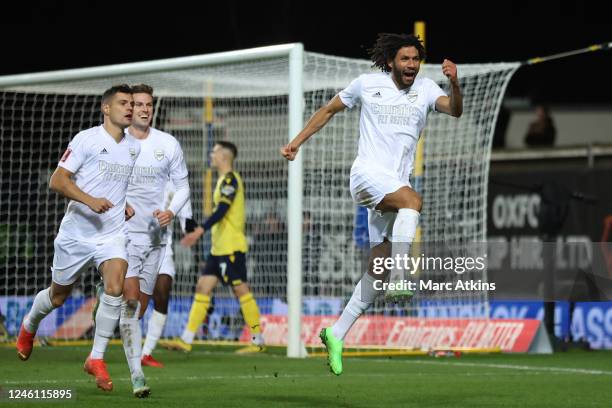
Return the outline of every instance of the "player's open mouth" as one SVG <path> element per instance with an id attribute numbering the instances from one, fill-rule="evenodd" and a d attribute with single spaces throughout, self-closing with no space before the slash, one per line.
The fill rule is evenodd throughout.
<path id="1" fill-rule="evenodd" d="M 130 114 L 126 115 L 125 116 L 125 117 L 131 120 L 132 119 L 132 115 Z"/>
<path id="2" fill-rule="evenodd" d="M 409 79 L 414 79 L 414 78 L 416 75 L 416 73 L 414 72 L 404 72 L 403 74 L 404 78 Z"/>

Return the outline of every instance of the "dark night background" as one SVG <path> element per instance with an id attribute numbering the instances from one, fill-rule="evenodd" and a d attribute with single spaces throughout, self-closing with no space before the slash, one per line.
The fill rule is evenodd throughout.
<path id="1" fill-rule="evenodd" d="M 234 0 L 199 2 L 82 2 L 32 0 L 28 2 L 10 2 L 1 6 L 2 61 L 0 71 L 1 75 L 130 62 L 231 50 L 283 43 L 302 42 L 309 51 L 366 59 L 365 48 L 372 44 L 378 32 L 412 32 L 414 20 L 427 21 L 428 62 L 441 62 L 445 57 L 458 63 L 514 61 L 566 51 L 612 40 L 612 25 L 608 14 L 576 0 L 542 3 L 533 1 L 424 3 L 398 2 L 304 2 L 241 2 Z M 588 105 L 609 104 L 612 84 L 609 78 L 612 67 L 612 51 L 593 53 L 521 69 L 510 83 L 507 96 L 528 97 L 555 104 Z"/>

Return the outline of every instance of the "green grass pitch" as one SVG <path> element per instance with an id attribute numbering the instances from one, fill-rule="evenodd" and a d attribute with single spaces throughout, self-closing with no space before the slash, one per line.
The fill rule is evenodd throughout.
<path id="1" fill-rule="evenodd" d="M 96 388 L 92 379 L 81 370 L 90 347 L 36 347 L 30 360 L 24 363 L 18 360 L 13 348 L 0 347 L 0 386 L 3 396 L 0 400 L 0 408 L 12 406 L 24 408 L 32 406 L 101 407 L 153 406 L 173 408 L 204 407 L 433 407 L 612 407 L 612 352 L 596 351 L 573 351 L 544 356 L 495 354 L 489 355 L 465 355 L 461 357 L 441 357 L 345 358 L 345 373 L 338 378 L 330 374 L 323 358 L 287 359 L 282 349 L 273 349 L 264 354 L 248 356 L 236 355 L 227 347 L 196 346 L 191 354 L 160 350 L 154 355 L 167 365 L 164 369 L 144 368 L 153 393 L 148 400 L 139 400 L 133 397 L 123 350 L 120 346 L 110 346 L 106 359 L 115 387 L 111 393 L 104 393 Z M 77 399 L 61 402 L 11 402 L 6 397 L 8 389 L 73 389 Z"/>

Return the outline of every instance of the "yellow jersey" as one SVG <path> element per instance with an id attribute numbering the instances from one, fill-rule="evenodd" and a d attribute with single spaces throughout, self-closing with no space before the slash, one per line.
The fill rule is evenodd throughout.
<path id="1" fill-rule="evenodd" d="M 223 218 L 213 225 L 211 231 L 211 254 L 215 256 L 230 255 L 237 251 L 246 253 L 248 249 L 245 231 L 245 199 L 244 186 L 240 175 L 235 171 L 231 171 L 220 177 L 217 182 L 213 196 L 213 201 L 215 208 L 221 203 L 227 203 L 229 207 Z"/>

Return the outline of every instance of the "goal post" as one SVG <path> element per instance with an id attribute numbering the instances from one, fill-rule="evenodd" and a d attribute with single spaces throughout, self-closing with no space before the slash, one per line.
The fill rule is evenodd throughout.
<path id="1" fill-rule="evenodd" d="M 295 161 L 287 163 L 278 150 L 295 136 L 310 116 L 360 74 L 372 72 L 371 61 L 304 52 L 302 44 L 289 44 L 196 56 L 61 71 L 0 77 L 0 150 L 3 193 L 0 200 L 0 308 L 9 319 L 9 329 L 14 335 L 35 293 L 50 284 L 53 241 L 67 201 L 48 191 L 48 180 L 69 140 L 80 130 L 100 124 L 100 96 L 105 89 L 119 83 L 147 83 L 155 88 L 154 126 L 173 134 L 182 144 L 189 170 L 195 219 L 202 220 L 208 140 L 235 142 L 239 152 L 236 165 L 246 185 L 247 234 L 250 248 L 247 260 L 249 284 L 261 309 L 266 342 L 287 346 L 288 357 L 303 357 L 305 348 L 315 350 L 319 326 L 333 322 L 364 271 L 365 247 L 353 235 L 357 210 L 350 196 L 348 184 L 350 168 L 356 154 L 359 131 L 359 108 L 342 111 L 301 149 Z M 488 160 L 495 122 L 506 85 L 519 63 L 458 65 L 464 100 L 464 115 L 458 120 L 434 113 L 429 116 L 424 154 L 425 166 L 421 181 L 425 204 L 421 221 L 424 241 L 446 239 L 459 243 L 485 241 Z M 423 317 L 459 315 L 466 304 L 479 306 L 478 317 L 486 316 L 487 293 L 479 293 L 466 298 L 431 298 L 401 310 L 378 301 L 362 322 L 386 325 L 366 339 L 369 345 L 382 349 L 388 346 L 388 318 L 406 316 Z M 70 301 L 44 320 L 38 335 L 61 339 L 89 338 L 91 334 L 91 308 L 97 274 L 85 273 L 77 282 Z M 193 252 L 178 245 L 179 232 L 175 232 L 174 252 L 177 272 L 173 289 L 164 337 L 178 336 L 186 323 L 197 278 L 201 269 L 202 249 Z M 206 325 L 198 331 L 198 338 L 218 340 L 247 339 L 238 303 L 230 292 L 218 287 Z M 419 75 L 430 77 L 444 88 L 448 82 L 435 64 L 426 64 Z"/>
<path id="2" fill-rule="evenodd" d="M 91 95 L 87 114 L 97 117 L 95 100 L 105 88 L 121 82 L 133 83 L 146 82 L 154 86 L 157 103 L 177 96 L 214 97 L 219 95 L 205 95 L 205 91 L 198 95 L 199 90 L 213 89 L 205 84 L 213 84 L 218 88 L 219 82 L 229 82 L 202 71 L 201 79 L 187 80 L 182 93 L 163 80 L 173 73 L 180 79 L 181 73 L 188 75 L 199 69 L 213 68 L 236 63 L 255 63 L 259 61 L 286 60 L 285 77 L 280 72 L 278 78 L 268 83 L 268 89 L 262 90 L 261 95 L 286 95 L 288 100 L 286 118 L 288 132 L 285 138 L 268 147 L 281 163 L 279 148 L 300 131 L 303 124 L 304 97 L 303 92 L 303 44 L 294 43 L 204 55 L 106 66 L 0 77 L 0 89 L 3 93 L 3 116 L 10 114 L 6 105 L 7 95 L 41 95 L 44 99 L 52 95 L 70 95 L 76 99 L 78 95 Z M 286 254 L 274 254 L 287 260 L 287 293 L 289 322 L 288 343 L 288 355 L 294 357 L 303 356 L 300 343 L 301 289 L 301 272 L 302 178 L 301 155 L 288 166 L 289 175 L 286 185 L 288 189 L 286 209 L 287 214 L 282 217 L 287 220 L 288 244 Z M 36 291 L 32 288 L 7 288 L 1 295 L 9 295 L 13 293 L 25 293 L 32 295 Z M 252 88 L 240 96 L 240 91 L 234 90 L 232 97 L 251 97 L 258 92 Z M 198 178 L 192 176 L 190 181 L 197 191 L 201 184 Z M 64 148 L 72 135 L 67 134 L 63 141 Z M 208 157 L 203 144 L 201 157 Z M 48 261 L 51 248 L 46 247 Z M 8 131 L 3 131 L 3 137 L 9 137 Z M 10 153 L 4 148 L 3 158 Z M 24 105 L 36 102 L 23 100 Z M 49 284 L 49 276 L 42 280 Z M 14 265 L 6 264 L 7 271 Z M 240 82 L 247 80 L 246 74 Z M 7 212 L 3 216 L 11 216 Z"/>
<path id="3" fill-rule="evenodd" d="M 287 277 L 287 300 L 288 306 L 287 325 L 288 329 L 287 344 L 287 356 L 295 358 L 304 357 L 301 335 L 302 293 L 302 230 L 303 216 L 302 211 L 303 189 L 303 170 L 302 155 L 298 154 L 291 164 L 289 162 L 288 184 L 287 222 L 288 226 Z M 303 124 L 304 101 L 303 88 L 303 44 L 296 44 L 290 52 L 289 61 L 289 81 L 290 85 L 289 96 L 289 141 L 302 130 Z"/>

